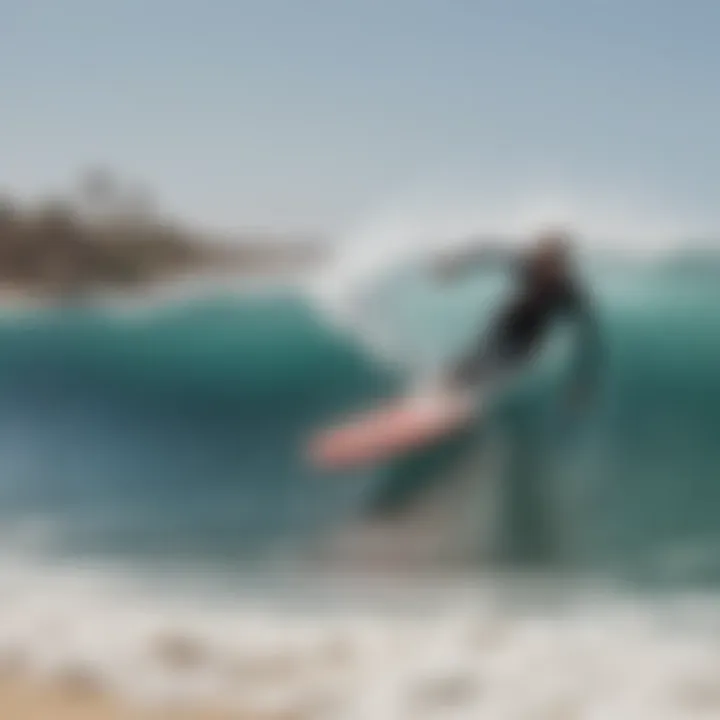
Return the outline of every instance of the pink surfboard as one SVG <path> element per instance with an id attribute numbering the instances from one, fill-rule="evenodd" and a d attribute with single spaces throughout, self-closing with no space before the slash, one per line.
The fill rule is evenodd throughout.
<path id="1" fill-rule="evenodd" d="M 415 396 L 394 401 L 376 410 L 351 418 L 345 422 L 321 432 L 310 441 L 309 448 L 310 460 L 314 465 L 323 469 L 345 469 L 388 459 L 395 455 L 423 445 L 445 436 L 468 422 L 472 416 L 474 407 L 470 397 L 453 396 L 448 393 L 439 393 L 431 396 Z"/>

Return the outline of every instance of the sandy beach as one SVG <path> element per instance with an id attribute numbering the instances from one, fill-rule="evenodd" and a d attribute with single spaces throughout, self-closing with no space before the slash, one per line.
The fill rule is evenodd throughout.
<path id="1" fill-rule="evenodd" d="M 244 720 L 246 716 L 217 711 L 184 708 L 150 709 L 130 705 L 101 692 L 86 688 L 74 688 L 60 684 L 41 684 L 15 679 L 0 682 L 0 716 L 6 720 L 188 720 L 229 720 L 233 718 Z"/>

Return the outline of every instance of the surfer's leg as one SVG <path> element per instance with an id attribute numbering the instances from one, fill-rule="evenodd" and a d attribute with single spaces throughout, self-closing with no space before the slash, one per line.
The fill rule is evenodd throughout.
<path id="1" fill-rule="evenodd" d="M 505 347 L 503 327 L 503 321 L 497 320 L 477 337 L 473 345 L 450 369 L 446 377 L 446 382 L 451 389 L 460 390 L 469 389 L 490 381 L 497 374 L 502 372 L 505 366 Z"/>
<path id="2" fill-rule="evenodd" d="M 475 386 L 489 379 L 499 367 L 494 353 L 490 353 L 486 345 L 482 344 L 474 348 L 457 362 L 449 371 L 446 378 L 449 387 L 462 389 Z"/>
<path id="3" fill-rule="evenodd" d="M 492 383 L 517 370 L 528 362 L 532 355 L 533 346 L 529 343 L 525 346 L 509 346 L 503 343 L 490 343 L 484 342 L 479 344 L 457 362 L 450 370 L 447 376 L 447 384 L 452 388 L 461 390 L 475 388 L 482 384 Z"/>

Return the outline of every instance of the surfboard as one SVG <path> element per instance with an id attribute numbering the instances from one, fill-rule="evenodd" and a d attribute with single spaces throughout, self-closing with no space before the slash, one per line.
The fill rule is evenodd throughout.
<path id="1" fill-rule="evenodd" d="M 459 429 L 471 420 L 476 411 L 477 399 L 470 393 L 453 393 L 441 390 L 432 392 L 414 394 L 394 400 L 376 409 L 354 416 L 317 434 L 309 443 L 308 452 L 311 463 L 324 470 L 345 469 L 380 462 L 439 439 Z"/>

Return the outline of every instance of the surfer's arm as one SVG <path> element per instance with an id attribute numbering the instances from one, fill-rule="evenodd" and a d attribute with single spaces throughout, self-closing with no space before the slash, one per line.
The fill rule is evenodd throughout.
<path id="1" fill-rule="evenodd" d="M 430 266 L 432 273 L 436 279 L 444 282 L 458 280 L 481 269 L 501 267 L 505 269 L 512 266 L 517 260 L 517 256 L 511 251 L 497 243 L 490 240 L 468 243 L 460 247 L 447 250 L 432 258 Z"/>
<path id="2" fill-rule="evenodd" d="M 574 292 L 569 301 L 569 309 L 574 317 L 577 333 L 571 384 L 571 394 L 573 398 L 583 401 L 594 395 L 599 385 L 600 373 L 603 355 L 603 346 L 596 308 L 594 302 L 586 293 Z"/>

